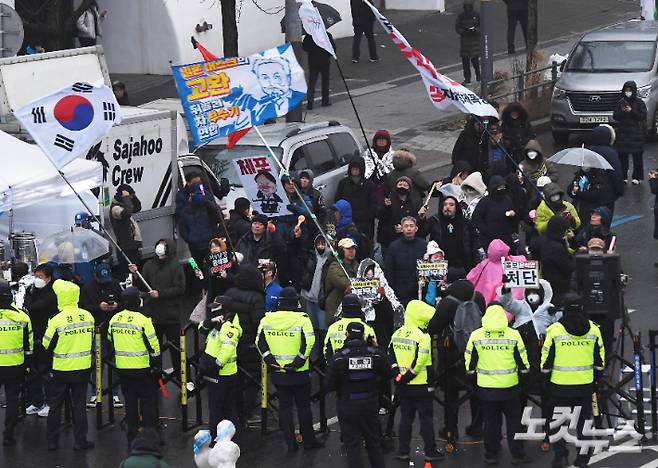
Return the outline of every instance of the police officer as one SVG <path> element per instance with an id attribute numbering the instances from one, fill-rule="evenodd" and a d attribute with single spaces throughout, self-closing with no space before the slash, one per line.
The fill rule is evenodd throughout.
<path id="1" fill-rule="evenodd" d="M 156 428 L 158 420 L 157 395 L 158 390 L 157 379 L 161 376 L 162 361 L 159 342 L 151 319 L 142 313 L 142 302 L 138 288 L 130 287 L 121 292 L 122 310 L 114 315 L 109 322 L 107 338 L 113 351 L 117 371 L 120 377 L 121 388 L 125 401 L 128 447 L 137 435 L 140 416 L 144 427 Z"/>
<path id="2" fill-rule="evenodd" d="M 315 342 L 315 337 L 312 323 L 307 314 L 302 311 L 296 291 L 291 287 L 286 287 L 281 292 L 279 298 L 279 307 L 277 312 L 268 312 L 260 322 L 256 340 L 256 345 L 264 361 L 273 372 L 272 381 L 276 387 L 279 401 L 279 423 L 290 454 L 297 449 L 293 419 L 293 400 L 295 401 L 300 422 L 300 431 L 303 438 L 305 449 L 319 448 L 323 446 L 314 436 L 310 403 L 310 391 L 309 358 Z"/>
<path id="3" fill-rule="evenodd" d="M 422 301 L 412 300 L 407 304 L 404 325 L 393 333 L 389 347 L 389 356 L 396 386 L 396 395 L 400 402 L 401 415 L 399 425 L 399 448 L 396 458 L 402 460 L 410 460 L 410 453 L 411 431 L 416 412 L 419 414 L 421 435 L 424 441 L 425 455 L 425 460 L 429 462 L 442 459 L 444 455 L 436 449 L 433 422 L 433 391 L 430 387 L 432 370 L 431 339 L 426 330 L 430 319 L 434 316 L 435 309 Z"/>
<path id="4" fill-rule="evenodd" d="M 344 345 L 334 355 L 329 364 L 326 377 L 327 390 L 337 390 L 337 409 L 342 439 L 346 448 L 349 468 L 362 468 L 361 450 L 362 440 L 364 438 L 370 463 L 373 468 L 385 468 L 381 447 L 378 413 L 378 396 L 379 382 L 389 378 L 389 369 L 386 357 L 378 348 L 370 345 L 364 339 L 365 325 L 360 321 L 353 321 L 346 324 L 346 336 Z"/>
<path id="5" fill-rule="evenodd" d="M 484 422 L 484 441 L 485 449 L 484 460 L 486 464 L 497 464 L 500 447 L 502 423 L 502 414 L 506 415 L 507 441 L 512 457 L 512 464 L 528 463 L 522 442 L 514 439 L 516 433 L 521 431 L 521 406 L 519 394 L 519 372 L 527 375 L 529 364 L 524 343 L 519 332 L 509 327 L 505 311 L 502 306 L 491 302 L 482 319 L 482 326 L 471 333 L 464 355 L 466 371 L 469 375 L 477 374 L 477 395 L 480 400 Z"/>
<path id="6" fill-rule="evenodd" d="M 16 308 L 12 303 L 13 298 L 11 288 L 7 281 L 0 281 L 0 387 L 4 385 L 6 400 L 6 404 L 3 439 L 3 446 L 9 446 L 15 444 L 14 433 L 14 428 L 17 423 L 19 412 L 19 396 L 20 386 L 23 380 L 28 359 L 33 352 L 34 346 L 32 326 L 29 316 L 24 312 Z"/>
<path id="7" fill-rule="evenodd" d="M 206 342 L 205 350 L 200 361 L 201 369 L 205 379 L 208 383 L 209 427 L 213 441 L 217 434 L 217 426 L 224 418 L 232 421 L 235 427 L 238 427 L 237 411 L 235 401 L 235 390 L 237 382 L 237 347 L 242 334 L 239 317 L 235 312 L 231 311 L 231 298 L 227 296 L 217 296 L 213 303 L 209 304 L 210 313 L 209 318 L 200 324 L 201 328 L 209 332 Z"/>
<path id="8" fill-rule="evenodd" d="M 48 450 L 56 450 L 58 446 L 61 410 L 69 393 L 71 397 L 74 436 L 74 450 L 86 450 L 94 448 L 94 444 L 86 439 L 88 429 L 85 405 L 86 388 L 90 377 L 92 346 L 94 334 L 94 318 L 89 312 L 78 307 L 80 288 L 72 282 L 57 279 L 52 286 L 57 297 L 58 313 L 49 320 L 42 342 L 45 349 L 53 354 L 51 377 L 49 388 L 49 403 L 50 409 L 47 421 L 47 430 Z"/>
<path id="9" fill-rule="evenodd" d="M 567 293 L 564 297 L 564 308 L 562 318 L 547 329 L 547 333 L 541 355 L 541 365 L 542 371 L 549 381 L 552 411 L 557 407 L 581 407 L 580 415 L 577 425 L 577 434 L 579 439 L 587 439 L 582 433 L 584 422 L 592 417 L 592 394 L 603 373 L 603 364 L 606 360 L 602 337 L 598 326 L 584 314 L 580 297 L 574 293 Z M 556 468 L 568 466 L 568 451 L 565 441 L 562 439 L 552 445 L 555 453 L 552 466 Z M 578 467 L 588 467 L 590 455 L 578 453 L 574 465 Z"/>
<path id="10" fill-rule="evenodd" d="M 342 311 L 340 319 L 329 326 L 324 342 L 324 354 L 326 362 L 329 363 L 333 357 L 334 353 L 344 346 L 346 331 L 349 324 L 357 322 L 364 324 L 364 338 L 372 344 L 376 345 L 376 340 L 375 333 L 371 326 L 365 323 L 363 319 L 363 313 L 360 300 L 356 295 L 348 294 L 343 299 L 341 305 Z"/>

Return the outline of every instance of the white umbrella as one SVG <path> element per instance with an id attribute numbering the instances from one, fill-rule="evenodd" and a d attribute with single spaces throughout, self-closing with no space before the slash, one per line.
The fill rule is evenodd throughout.
<path id="1" fill-rule="evenodd" d="M 581 147 L 571 148 L 567 148 L 558 152 L 547 160 L 557 164 L 570 165 L 585 168 L 593 168 L 607 170 L 613 170 L 613 168 L 604 157 L 597 153 L 584 147 L 584 145 Z"/>
<path id="2" fill-rule="evenodd" d="M 78 227 L 74 227 L 69 229 L 56 233 L 46 238 L 40 244 L 40 261 L 56 261 L 59 263 L 86 263 L 103 256 L 109 253 L 109 241 L 93 230 Z"/>

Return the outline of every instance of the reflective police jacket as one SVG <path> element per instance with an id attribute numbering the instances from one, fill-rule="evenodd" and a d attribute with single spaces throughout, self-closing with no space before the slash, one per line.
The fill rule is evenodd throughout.
<path id="1" fill-rule="evenodd" d="M 160 347 L 151 318 L 147 317 L 140 312 L 124 310 L 115 314 L 109 322 L 107 337 L 113 348 L 117 370 L 130 370 L 149 369 L 151 365 L 151 360 L 160 358 Z"/>
<path id="2" fill-rule="evenodd" d="M 34 345 L 33 332 L 31 322 L 29 316 L 24 312 L 12 305 L 11 308 L 4 309 L 0 309 L 0 376 L 5 378 L 14 377 L 19 377 L 24 373 L 25 356 L 33 353 Z"/>
<path id="3" fill-rule="evenodd" d="M 80 288 L 73 283 L 62 280 L 56 280 L 53 285 L 53 290 L 57 296 L 59 313 L 54 316 L 49 320 L 42 342 L 45 349 L 53 353 L 52 369 L 54 374 L 62 377 L 66 374 L 71 374 L 65 377 L 73 380 L 86 379 L 91 366 L 92 343 L 94 334 L 94 317 L 87 311 L 78 307 Z"/>
<path id="4" fill-rule="evenodd" d="M 517 386 L 519 382 L 518 372 L 528 373 L 529 365 L 526 349 L 519 332 L 509 327 L 505 311 L 500 305 L 493 305 L 488 307 L 482 319 L 482 327 L 473 331 L 470 336 L 464 354 L 465 366 L 468 373 L 477 373 L 477 387 L 489 389 L 509 389 Z"/>
<path id="5" fill-rule="evenodd" d="M 391 368 L 399 374 L 402 379 L 400 383 L 412 386 L 419 386 L 426 385 L 432 380 L 428 378 L 428 370 L 431 370 L 432 361 L 431 348 L 431 336 L 425 331 L 430 320 L 434 316 L 435 309 L 422 301 L 412 300 L 407 305 L 404 325 L 393 333 L 389 347 L 389 358 L 391 362 Z"/>
<path id="6" fill-rule="evenodd" d="M 372 327 L 359 318 L 355 317 L 343 318 L 333 323 L 328 327 L 324 342 L 324 355 L 327 362 L 331 360 L 335 352 L 342 348 L 345 342 L 347 326 L 351 323 L 356 322 L 362 323 L 365 329 L 364 336 L 366 340 L 376 338 L 375 333 Z"/>
<path id="7" fill-rule="evenodd" d="M 378 347 L 370 346 L 363 340 L 356 339 L 347 341 L 343 347 L 337 351 L 329 365 L 325 379 L 325 391 L 336 390 L 339 401 L 368 402 L 377 404 L 378 400 L 379 382 L 388 378 L 389 368 L 385 354 Z"/>
<path id="8" fill-rule="evenodd" d="M 550 382 L 573 394 L 591 394 L 593 381 L 602 374 L 605 357 L 605 352 L 599 327 L 592 322 L 586 319 L 584 315 L 571 313 L 548 328 L 541 356 L 541 365 L 543 373 L 550 375 Z"/>
<path id="9" fill-rule="evenodd" d="M 212 322 L 217 326 L 212 328 L 207 338 L 203 359 L 205 363 L 204 372 L 208 378 L 212 379 L 218 376 L 231 376 L 237 374 L 238 370 L 237 361 L 237 351 L 238 343 L 242 335 L 242 330 L 240 323 L 239 317 L 236 313 L 233 318 L 222 323 L 218 322 Z"/>
<path id="10" fill-rule="evenodd" d="M 275 370 L 276 374 L 289 373 L 301 373 L 309 370 L 309 358 L 315 343 L 315 337 L 312 323 L 307 314 L 296 311 L 278 311 L 276 312 L 268 312 L 261 320 L 257 331 L 256 345 L 264 361 Z"/>

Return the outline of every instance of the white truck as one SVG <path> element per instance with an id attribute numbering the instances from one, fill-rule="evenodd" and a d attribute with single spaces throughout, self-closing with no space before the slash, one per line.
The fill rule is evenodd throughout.
<path id="1" fill-rule="evenodd" d="M 142 203 L 142 211 L 134 216 L 140 225 L 143 238 L 143 256 L 152 256 L 155 243 L 160 237 L 176 238 L 174 214 L 175 210 L 175 195 L 187 172 L 195 171 L 204 173 L 214 194 L 219 188 L 219 181 L 199 158 L 189 153 L 187 136 L 184 121 L 176 111 L 123 106 L 121 110 L 123 117 L 122 123 L 112 128 L 108 134 L 86 157 L 102 162 L 104 170 L 104 184 L 99 201 L 104 207 L 106 229 L 112 230 L 107 216 L 111 199 L 121 183 L 131 184 Z M 29 137 L 12 117 L 13 111 L 33 100 L 81 80 L 92 82 L 102 81 L 110 87 L 111 83 L 101 46 L 91 47 L 0 59 L 0 129 L 29 141 Z M 188 255 L 185 242 L 178 242 L 179 258 L 186 259 Z M 70 225 L 74 221 L 72 217 L 66 220 L 55 220 L 58 225 Z M 82 205 L 78 211 L 84 211 Z"/>

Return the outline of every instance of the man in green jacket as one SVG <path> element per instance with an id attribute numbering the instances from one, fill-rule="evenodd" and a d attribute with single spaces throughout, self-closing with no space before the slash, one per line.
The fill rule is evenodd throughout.
<path id="1" fill-rule="evenodd" d="M 152 428 L 144 428 L 143 432 L 139 432 L 132 443 L 130 455 L 119 465 L 119 468 L 171 468 L 164 460 L 159 448 L 159 438 L 156 430 Z"/>

